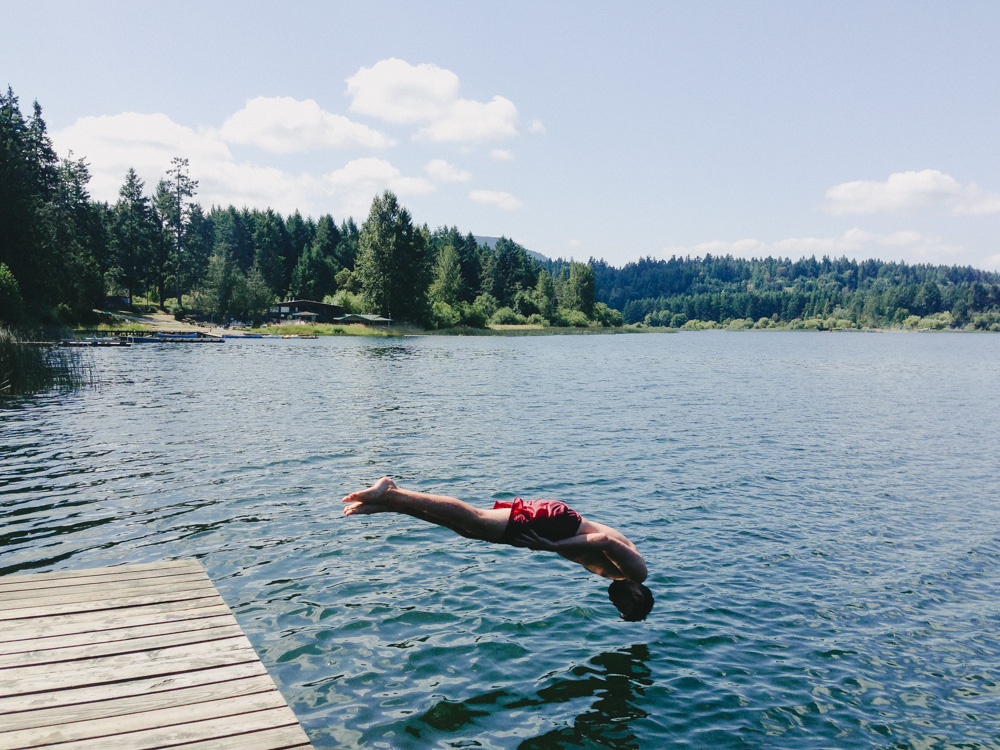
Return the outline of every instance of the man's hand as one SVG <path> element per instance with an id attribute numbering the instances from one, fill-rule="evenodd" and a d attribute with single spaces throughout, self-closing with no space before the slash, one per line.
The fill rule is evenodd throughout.
<path id="1" fill-rule="evenodd" d="M 535 532 L 531 530 L 528 530 L 513 539 L 511 543 L 513 546 L 527 548 L 536 551 L 556 551 L 557 547 L 556 543 L 548 539 L 541 537 Z"/>

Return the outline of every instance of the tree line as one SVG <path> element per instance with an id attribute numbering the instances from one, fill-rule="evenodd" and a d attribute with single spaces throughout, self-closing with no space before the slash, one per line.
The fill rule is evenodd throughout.
<path id="1" fill-rule="evenodd" d="M 259 323 L 275 300 L 293 298 L 332 302 L 348 312 L 367 312 L 438 328 L 514 323 L 572 326 L 638 324 L 687 328 L 723 325 L 734 327 L 947 327 L 1000 330 L 1000 275 L 965 267 L 822 258 L 748 260 L 726 257 L 646 259 L 617 268 L 603 261 L 540 260 L 508 237 L 487 245 L 455 227 L 430 228 L 417 224 L 391 191 L 374 197 L 368 217 L 359 228 L 351 217 L 338 222 L 329 213 L 314 219 L 295 212 L 286 217 L 272 210 L 200 205 L 187 159 L 175 158 L 150 192 L 132 168 L 126 172 L 115 202 L 93 201 L 88 192 L 89 172 L 84 158 L 57 158 L 37 101 L 27 117 L 10 87 L 0 99 L 0 321 L 66 323 L 84 321 L 111 296 L 121 298 L 126 306 L 153 305 L 182 316 L 193 315 L 223 323 L 235 320 Z"/>
<path id="2" fill-rule="evenodd" d="M 26 118 L 11 88 L 0 99 L 0 320 L 15 322 L 20 318 L 67 323 L 84 320 L 110 296 L 122 299 L 124 305 L 150 304 L 182 315 L 204 316 L 219 322 L 260 322 L 274 301 L 284 298 L 321 300 L 340 305 L 348 312 L 369 312 L 433 327 L 531 322 L 554 325 L 621 325 L 621 315 L 596 301 L 593 270 L 584 263 L 560 263 L 553 274 L 516 242 L 501 237 L 491 249 L 453 227 L 433 230 L 417 224 L 391 191 L 375 197 L 367 220 L 359 228 L 351 217 L 338 222 L 328 213 L 315 220 L 295 212 L 286 218 L 272 210 L 211 206 L 207 211 L 196 201 L 198 182 L 190 175 L 188 160 L 176 157 L 150 193 L 133 169 L 127 170 L 115 203 L 93 201 L 87 191 L 89 174 L 85 159 L 56 157 L 38 103 Z"/>
<path id="3" fill-rule="evenodd" d="M 769 327 L 775 325 L 812 328 L 839 327 L 898 327 L 963 328 L 1000 331 L 1000 274 L 962 266 L 925 265 L 873 260 L 853 260 L 809 257 L 794 261 L 787 258 L 745 259 L 707 255 L 703 258 L 644 259 L 617 269 L 601 261 L 592 261 L 600 300 L 622 310 L 625 322 L 667 327 L 700 327 L 707 322 L 738 327 Z"/>

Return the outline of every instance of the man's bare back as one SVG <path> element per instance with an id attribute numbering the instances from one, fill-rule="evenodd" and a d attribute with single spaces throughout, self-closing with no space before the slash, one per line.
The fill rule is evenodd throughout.
<path id="1" fill-rule="evenodd" d="M 370 488 L 350 494 L 343 498 L 345 516 L 385 512 L 401 513 L 448 528 L 465 537 L 496 543 L 508 543 L 533 550 L 552 551 L 598 575 L 613 580 L 608 594 L 624 618 L 630 620 L 644 619 L 652 605 L 652 595 L 642 583 L 647 577 L 646 565 L 636 546 L 620 532 L 608 526 L 581 518 L 575 533 L 560 539 L 542 537 L 532 528 L 519 525 L 517 536 L 504 539 L 512 514 L 512 508 L 479 509 L 453 497 L 414 492 L 397 487 L 389 477 L 383 477 Z"/>

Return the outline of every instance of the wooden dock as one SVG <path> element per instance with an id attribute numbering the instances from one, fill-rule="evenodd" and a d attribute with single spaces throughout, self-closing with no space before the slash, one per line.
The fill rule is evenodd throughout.
<path id="1" fill-rule="evenodd" d="M 311 747 L 309 740 L 230 611 L 197 560 L 184 560 L 97 569 L 0 577 L 0 749 L 57 747 L 61 750 L 136 750 L 180 746 L 178 750 L 270 750 Z"/>

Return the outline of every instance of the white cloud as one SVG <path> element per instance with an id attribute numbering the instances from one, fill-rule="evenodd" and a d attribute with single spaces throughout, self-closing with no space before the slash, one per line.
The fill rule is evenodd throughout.
<path id="1" fill-rule="evenodd" d="M 432 64 L 411 65 L 403 60 L 389 58 L 378 62 L 370 68 L 363 67 L 353 76 L 347 79 L 347 93 L 352 99 L 350 110 L 362 114 L 374 116 L 390 122 L 405 123 L 434 120 L 442 117 L 457 98 L 460 83 L 457 74 Z"/>
<path id="2" fill-rule="evenodd" d="M 472 176 L 470 172 L 458 168 L 442 159 L 433 159 L 425 165 L 424 170 L 431 178 L 440 182 L 461 182 L 470 180 Z"/>
<path id="3" fill-rule="evenodd" d="M 937 170 L 928 170 L 893 173 L 885 182 L 863 181 L 846 182 L 830 188 L 826 193 L 826 210 L 834 215 L 887 213 L 910 213 L 918 211 L 938 211 L 952 215 L 983 215 L 1000 213 L 1000 194 L 987 192 L 974 182 L 964 186 L 953 178 Z"/>
<path id="4" fill-rule="evenodd" d="M 248 101 L 245 107 L 228 118 L 218 131 L 218 136 L 225 142 L 254 145 L 281 154 L 311 150 L 354 147 L 381 149 L 392 146 L 395 142 L 380 132 L 342 116 L 323 111 L 314 100 L 299 101 L 290 97 L 257 97 Z"/>
<path id="5" fill-rule="evenodd" d="M 664 256 L 703 256 L 707 253 L 716 256 L 731 255 L 744 258 L 786 257 L 796 260 L 802 257 L 815 256 L 845 257 L 858 260 L 868 258 L 915 263 L 950 264 L 965 250 L 961 246 L 949 245 L 940 237 L 909 230 L 889 233 L 874 233 L 854 228 L 837 237 L 808 237 L 790 238 L 770 243 L 752 239 L 707 242 L 689 246 L 668 246 L 661 251 Z"/>
<path id="6" fill-rule="evenodd" d="M 985 270 L 997 271 L 1000 272 L 1000 254 L 996 254 L 987 257 L 983 259 L 981 267 Z"/>
<path id="7" fill-rule="evenodd" d="M 475 142 L 508 138 L 517 135 L 518 113 L 512 101 L 495 95 L 489 103 L 482 103 L 469 100 L 456 100 L 445 115 L 419 130 L 416 137 L 437 142 Z"/>
<path id="8" fill-rule="evenodd" d="M 406 177 L 387 161 L 371 158 L 357 159 L 324 176 L 290 173 L 278 167 L 236 161 L 218 130 L 205 129 L 197 131 L 173 122 L 165 114 L 124 113 L 120 115 L 82 118 L 73 125 L 52 135 L 54 144 L 61 155 L 70 150 L 86 159 L 91 169 L 90 194 L 97 200 L 115 202 L 128 169 L 133 167 L 144 182 L 146 195 L 152 194 L 176 155 L 190 160 L 190 176 L 199 182 L 195 200 L 207 208 L 212 205 L 265 208 L 272 208 L 286 215 L 298 210 L 310 216 L 332 211 L 338 216 L 351 215 L 362 219 L 367 215 L 372 197 L 388 188 L 400 196 L 417 195 L 434 190 L 432 183 L 420 177 Z"/>
<path id="9" fill-rule="evenodd" d="M 52 134 L 53 144 L 59 153 L 65 155 L 71 150 L 78 157 L 84 157 L 90 166 L 91 180 L 89 184 L 90 193 L 97 200 L 115 201 L 128 169 L 133 167 L 146 184 L 147 191 L 152 192 L 156 183 L 170 166 L 171 159 L 176 156 L 188 158 L 192 166 L 192 177 L 199 178 L 194 172 L 195 165 L 210 166 L 233 160 L 226 144 L 171 121 L 165 114 L 143 114 L 128 112 L 122 114 L 80 118 L 73 125 Z"/>
<path id="10" fill-rule="evenodd" d="M 522 207 L 524 203 L 509 193 L 505 192 L 482 190 L 474 190 L 469 193 L 469 198 L 474 202 L 485 205 L 494 205 L 504 210 L 511 211 Z"/>
<path id="11" fill-rule="evenodd" d="M 381 159 L 368 157 L 353 160 L 342 168 L 329 173 L 322 178 L 323 182 L 337 199 L 342 208 L 347 214 L 362 219 L 367 216 L 373 197 L 388 189 L 395 193 L 400 197 L 425 194 L 434 190 L 433 184 L 422 178 L 404 177 L 400 171 L 389 162 Z"/>
<path id="12" fill-rule="evenodd" d="M 514 159 L 514 154 L 512 150 L 495 148 L 491 150 L 490 154 L 493 159 L 499 161 L 510 161 Z"/>
<path id="13" fill-rule="evenodd" d="M 347 93 L 351 98 L 350 111 L 376 117 L 395 123 L 427 123 L 416 133 L 415 138 L 439 142 L 471 143 L 512 137 L 518 133 L 518 114 L 515 105 L 504 97 L 494 96 L 488 103 L 459 98 L 459 78 L 453 72 L 431 64 L 412 65 L 395 57 L 378 62 L 370 68 L 362 68 L 353 76 L 347 79 Z"/>
<path id="14" fill-rule="evenodd" d="M 535 134 L 546 134 L 546 129 L 543 123 L 539 119 L 535 119 L 531 121 L 528 127 L 528 132 Z"/>

